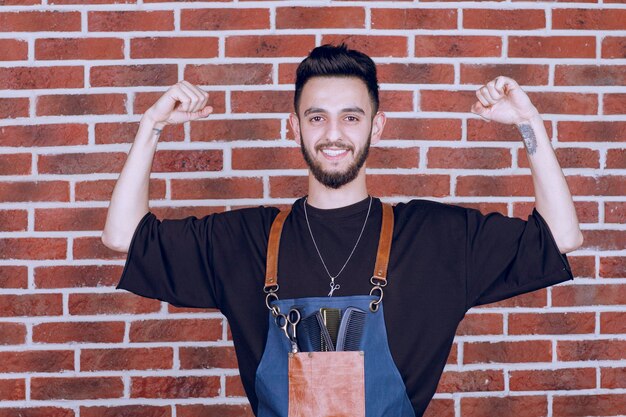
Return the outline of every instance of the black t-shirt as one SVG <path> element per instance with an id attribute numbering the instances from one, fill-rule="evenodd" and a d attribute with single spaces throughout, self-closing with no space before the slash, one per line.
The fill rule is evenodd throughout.
<path id="1" fill-rule="evenodd" d="M 566 255 L 560 253 L 545 221 L 535 209 L 526 221 L 493 213 L 485 215 L 476 210 L 425 200 L 414 200 L 393 206 L 395 221 L 387 284 L 384 290 L 384 313 L 391 353 L 403 379 L 417 416 L 421 416 L 435 392 L 452 344 L 457 326 L 468 309 L 477 305 L 493 302 L 558 283 L 573 278 Z M 118 287 L 146 297 L 159 299 L 177 306 L 219 308 L 229 321 L 239 364 L 241 378 L 253 410 L 258 409 L 254 387 L 255 373 L 263 352 L 268 328 L 268 314 L 263 290 L 269 229 L 279 209 L 272 207 L 258 207 L 183 219 L 159 221 L 150 211 L 140 222 L 133 236 L 124 270 Z M 330 281 L 313 243 L 305 220 L 303 207 L 304 197 L 296 200 L 284 226 L 280 247 L 278 274 L 280 288 L 278 294 L 281 299 L 328 295 Z M 307 204 L 307 211 L 312 231 L 322 256 L 331 274 L 336 274 L 349 256 L 363 226 L 369 203 L 369 198 L 339 209 L 317 209 Z M 373 273 L 382 216 L 381 201 L 375 197 L 362 238 L 350 261 L 335 282 L 341 286 L 334 296 L 367 295 L 372 287 L 369 280 Z"/>

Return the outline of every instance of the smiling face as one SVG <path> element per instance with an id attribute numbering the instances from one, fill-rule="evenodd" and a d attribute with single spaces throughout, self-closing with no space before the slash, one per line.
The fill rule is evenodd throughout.
<path id="1" fill-rule="evenodd" d="M 306 162 L 316 180 L 327 187 L 337 189 L 351 182 L 365 171 L 364 165 L 367 158 L 370 144 L 378 142 L 384 125 L 385 117 L 383 113 L 372 114 L 372 104 L 365 83 L 357 77 L 313 77 L 303 87 L 297 115 L 290 115 L 290 121 Z"/>

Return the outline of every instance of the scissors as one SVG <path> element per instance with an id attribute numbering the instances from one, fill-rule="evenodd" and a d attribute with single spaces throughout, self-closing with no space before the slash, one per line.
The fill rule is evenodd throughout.
<path id="1" fill-rule="evenodd" d="M 275 318 L 275 322 L 278 327 L 285 333 L 286 337 L 290 340 L 292 347 L 292 353 L 297 353 L 298 349 L 297 344 L 297 336 L 296 331 L 297 325 L 301 319 L 301 315 L 300 311 L 296 308 L 291 308 L 287 314 L 282 313 L 278 314 Z"/>

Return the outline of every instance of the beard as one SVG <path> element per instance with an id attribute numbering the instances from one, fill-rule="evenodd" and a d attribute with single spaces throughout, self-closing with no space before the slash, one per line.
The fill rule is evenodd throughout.
<path id="1" fill-rule="evenodd" d="M 365 163 L 368 156 L 371 140 L 371 128 L 368 137 L 367 142 L 363 148 L 355 155 L 354 162 L 343 171 L 326 171 L 318 161 L 316 161 L 306 148 L 301 134 L 300 137 L 301 150 L 305 161 L 309 169 L 317 181 L 329 188 L 334 189 L 338 189 L 354 180 L 358 175 L 361 169 Z M 354 154 L 354 147 L 340 141 L 335 143 L 325 142 L 316 145 L 315 151 L 320 152 L 322 148 L 331 146 L 341 149 L 346 149 Z"/>

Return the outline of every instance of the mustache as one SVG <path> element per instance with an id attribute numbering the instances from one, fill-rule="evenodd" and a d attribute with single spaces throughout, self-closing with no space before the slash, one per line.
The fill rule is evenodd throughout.
<path id="1" fill-rule="evenodd" d="M 325 142 L 317 144 L 314 148 L 316 151 L 320 151 L 325 148 L 329 148 L 344 149 L 351 151 L 354 151 L 354 147 L 350 144 L 339 141 L 340 142 Z"/>

